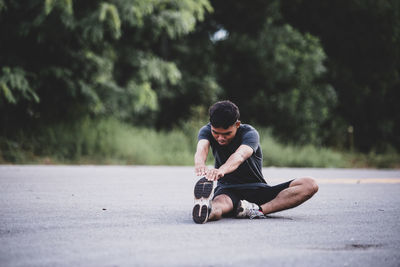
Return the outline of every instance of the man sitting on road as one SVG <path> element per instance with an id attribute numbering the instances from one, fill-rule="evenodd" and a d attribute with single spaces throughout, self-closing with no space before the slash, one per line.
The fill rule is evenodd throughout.
<path id="1" fill-rule="evenodd" d="M 287 182 L 273 186 L 268 186 L 262 175 L 262 153 L 259 141 L 259 134 L 251 125 L 241 124 L 239 109 L 235 104 L 229 101 L 219 101 L 209 108 L 210 122 L 199 130 L 197 150 L 194 156 L 196 176 L 205 176 L 196 183 L 194 190 L 195 202 L 193 210 L 193 220 L 197 223 L 204 223 L 208 221 L 221 219 L 223 215 L 232 215 L 238 218 L 264 218 L 267 214 L 295 207 L 312 197 L 318 190 L 318 186 L 312 178 L 307 177 L 291 180 Z M 206 161 L 210 145 L 215 159 L 215 168 L 207 169 Z M 218 181 L 214 194 L 214 181 Z"/>

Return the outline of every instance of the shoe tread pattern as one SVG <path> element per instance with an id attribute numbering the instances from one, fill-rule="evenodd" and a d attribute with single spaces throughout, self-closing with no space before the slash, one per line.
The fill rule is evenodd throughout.
<path id="1" fill-rule="evenodd" d="M 195 202 L 197 202 L 193 208 L 192 214 L 194 222 L 200 224 L 207 222 L 209 216 L 210 210 L 211 212 L 210 205 L 211 199 L 213 195 L 213 182 L 209 181 L 205 178 L 201 178 L 196 184 L 194 188 L 194 192 Z"/>
<path id="2" fill-rule="evenodd" d="M 211 181 L 209 181 L 205 178 L 201 178 L 196 184 L 194 190 L 194 195 L 196 199 L 204 198 L 208 198 L 211 194 L 213 189 L 213 182 Z"/>
<path id="3" fill-rule="evenodd" d="M 198 204 L 194 206 L 193 211 L 193 219 L 195 223 L 202 224 L 206 222 L 208 218 L 208 207 L 205 205 L 201 206 L 201 208 L 199 204 Z"/>

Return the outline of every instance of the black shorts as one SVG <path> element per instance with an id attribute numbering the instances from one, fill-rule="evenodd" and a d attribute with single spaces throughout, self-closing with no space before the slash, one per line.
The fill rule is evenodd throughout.
<path id="1" fill-rule="evenodd" d="M 289 187 L 290 183 L 294 180 L 290 180 L 290 181 L 273 186 L 266 185 L 266 184 L 261 187 L 251 188 L 226 188 L 219 186 L 216 187 L 215 192 L 213 199 L 217 196 L 224 194 L 231 198 L 233 205 L 233 210 L 237 210 L 236 209 L 240 200 L 246 200 L 250 202 L 255 203 L 259 205 L 265 204 L 273 199 L 283 190 Z"/>

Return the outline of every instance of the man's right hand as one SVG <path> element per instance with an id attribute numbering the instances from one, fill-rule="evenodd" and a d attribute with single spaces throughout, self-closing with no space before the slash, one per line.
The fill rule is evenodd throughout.
<path id="1" fill-rule="evenodd" d="M 195 166 L 195 174 L 198 176 L 205 176 L 207 173 L 208 169 L 206 165 L 202 164 L 203 165 Z"/>

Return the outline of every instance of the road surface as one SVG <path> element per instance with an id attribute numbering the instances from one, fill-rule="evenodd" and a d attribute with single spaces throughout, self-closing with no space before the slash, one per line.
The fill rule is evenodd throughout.
<path id="1" fill-rule="evenodd" d="M 320 187 L 319 192 L 310 200 L 297 208 L 273 214 L 264 220 L 226 219 L 201 225 L 192 223 L 193 186 L 197 179 L 191 167 L 136 167 L 114 166 L 0 166 L 0 266 L 255 266 L 400 266 L 400 170 L 297 169 L 279 168 L 264 168 L 263 172 L 269 184 L 276 184 L 294 178 L 309 175 L 315 177 Z"/>

